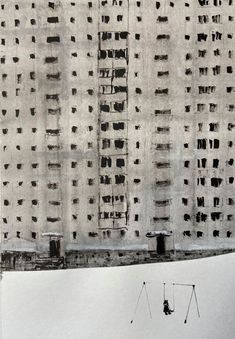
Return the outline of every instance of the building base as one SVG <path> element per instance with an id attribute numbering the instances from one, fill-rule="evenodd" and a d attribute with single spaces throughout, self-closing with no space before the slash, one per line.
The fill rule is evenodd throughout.
<path id="1" fill-rule="evenodd" d="M 108 267 L 152 263 L 165 262 L 195 259 L 235 252 L 235 249 L 216 249 L 214 250 L 180 251 L 175 252 L 169 251 L 163 255 L 159 255 L 154 251 L 105 251 L 101 250 L 95 251 L 69 251 L 65 253 L 65 257 L 50 258 L 47 253 L 43 254 L 39 254 L 35 252 L 4 252 L 2 255 L 2 260 L 1 265 L 2 271 L 21 271 L 44 270 L 66 269 L 100 267 Z"/>

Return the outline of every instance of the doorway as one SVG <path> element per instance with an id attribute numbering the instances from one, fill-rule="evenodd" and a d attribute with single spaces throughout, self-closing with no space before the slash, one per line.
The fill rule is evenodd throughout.
<path id="1" fill-rule="evenodd" d="M 60 240 L 50 240 L 50 257 L 58 257 L 56 258 L 60 257 Z"/>
<path id="2" fill-rule="evenodd" d="M 160 234 L 157 238 L 157 254 L 162 255 L 166 254 L 165 253 L 165 236 L 161 234 L 161 236 Z"/>

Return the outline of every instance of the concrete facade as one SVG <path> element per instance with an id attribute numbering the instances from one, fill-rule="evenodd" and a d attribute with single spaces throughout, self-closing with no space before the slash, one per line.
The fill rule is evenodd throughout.
<path id="1" fill-rule="evenodd" d="M 64 235 L 60 242 L 60 254 L 85 250 L 113 250 L 146 251 L 156 249 L 156 238 L 146 239 L 146 232 L 166 230 L 172 232 L 172 236 L 165 238 L 166 250 L 185 251 L 235 249 L 234 214 L 234 137 L 235 83 L 234 26 L 235 6 L 233 0 L 154 1 L 150 0 L 36 1 L 23 0 L 7 2 L 0 0 L 0 80 L 1 150 L 1 251 L 45 253 L 49 251 L 49 238 L 42 235 L 49 232 Z"/>

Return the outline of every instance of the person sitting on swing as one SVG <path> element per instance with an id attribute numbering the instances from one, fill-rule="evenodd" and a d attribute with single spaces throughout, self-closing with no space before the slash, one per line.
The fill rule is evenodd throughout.
<path id="1" fill-rule="evenodd" d="M 163 311 L 165 314 L 166 315 L 171 315 L 172 311 L 173 313 L 174 311 L 170 309 L 168 300 L 164 300 L 163 305 Z"/>

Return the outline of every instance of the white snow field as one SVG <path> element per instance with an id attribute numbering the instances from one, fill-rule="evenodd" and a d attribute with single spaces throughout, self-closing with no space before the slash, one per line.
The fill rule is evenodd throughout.
<path id="1" fill-rule="evenodd" d="M 108 268 L 99 268 L 53 271 L 21 272 L 14 272 L 4 273 L 1 288 L 2 310 L 1 308 L 2 339 L 154 339 L 235 339 L 235 253 L 211 258 L 189 261 Z M 185 317 L 192 289 L 190 286 L 175 286 L 175 312 L 167 316 L 163 312 L 163 282 L 166 282 L 166 293 L 171 307 L 173 302 L 171 282 L 195 284 L 201 317 L 198 316 L 194 298 L 189 311 L 188 323 L 184 324 Z M 145 280 L 151 309 L 152 319 L 150 316 L 146 296 L 143 292 L 132 324 L 130 324 L 141 287 Z"/>

